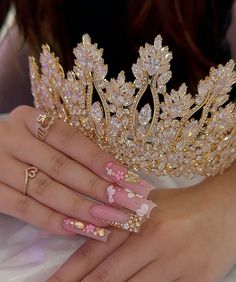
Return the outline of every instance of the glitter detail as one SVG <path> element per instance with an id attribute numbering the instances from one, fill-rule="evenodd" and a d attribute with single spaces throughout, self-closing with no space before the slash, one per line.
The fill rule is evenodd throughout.
<path id="1" fill-rule="evenodd" d="M 172 55 L 168 48 L 162 45 L 162 39 L 159 34 L 155 39 L 153 45 L 147 44 L 138 51 L 140 56 L 132 67 L 132 71 L 135 78 L 133 82 L 126 82 L 125 72 L 120 72 L 116 79 L 106 80 L 108 68 L 102 57 L 102 50 L 98 49 L 96 44 L 92 44 L 90 37 L 86 34 L 74 50 L 75 59 L 75 67 L 65 75 L 57 57 L 51 52 L 48 45 L 43 45 L 40 61 L 42 67 L 41 74 L 34 58 L 30 57 L 30 70 L 32 91 L 36 108 L 48 114 L 56 110 L 58 116 L 71 125 L 78 128 L 101 148 L 110 153 L 118 160 L 135 171 L 142 170 L 148 173 L 153 172 L 157 175 L 183 176 L 189 178 L 199 175 L 206 176 L 215 175 L 222 172 L 231 165 L 236 158 L 236 105 L 229 101 L 229 93 L 236 81 L 235 64 L 231 59 L 225 66 L 221 65 L 216 68 L 211 68 L 209 76 L 199 82 L 196 96 L 189 94 L 186 85 L 182 84 L 177 90 L 171 90 L 168 94 L 166 85 L 171 78 L 170 63 Z M 141 106 L 140 102 L 144 95 L 149 95 L 152 103 Z M 124 179 L 129 182 L 136 181 L 134 175 L 125 174 Z M 122 175 L 118 174 L 119 180 Z"/>
<path id="2" fill-rule="evenodd" d="M 136 233 L 139 232 L 141 226 L 144 221 L 144 218 L 136 215 L 135 214 L 131 214 L 133 215 L 130 215 L 129 219 L 124 222 L 108 221 L 104 221 L 110 225 L 115 227 L 121 229 Z"/>
<path id="3" fill-rule="evenodd" d="M 105 236 L 105 229 L 103 228 L 97 227 L 91 224 L 87 224 L 82 222 L 75 219 L 65 219 L 64 222 L 66 225 L 70 225 L 75 228 L 80 230 L 85 233 L 90 233 L 94 235 L 94 236 L 98 236 L 101 237 Z"/>
<path id="4" fill-rule="evenodd" d="M 129 183 L 134 184 L 139 184 L 144 187 L 149 188 L 149 187 L 148 183 L 143 180 L 141 180 L 139 176 L 135 173 L 125 168 L 122 169 L 124 170 L 118 169 L 114 169 L 114 164 L 111 162 L 110 162 L 105 166 L 107 175 L 112 176 L 118 181 L 123 180 L 124 180 Z"/>

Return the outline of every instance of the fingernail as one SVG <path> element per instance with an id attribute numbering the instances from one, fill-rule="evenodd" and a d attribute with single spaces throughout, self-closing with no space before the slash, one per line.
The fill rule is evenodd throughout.
<path id="1" fill-rule="evenodd" d="M 71 232 L 75 233 L 91 238 L 96 239 L 101 241 L 106 242 L 111 231 L 108 230 L 100 227 L 98 227 L 92 224 L 83 222 L 73 218 L 67 218 L 63 220 L 63 227 L 67 230 Z"/>
<path id="2" fill-rule="evenodd" d="M 143 180 L 137 174 L 126 168 L 125 167 L 112 162 L 110 162 L 106 164 L 105 168 L 106 174 L 111 181 L 117 183 L 121 186 L 130 189 L 136 193 L 141 195 L 145 197 L 147 197 L 150 192 L 154 189 L 154 187 Z"/>
<path id="3" fill-rule="evenodd" d="M 151 212 L 153 208 L 157 206 L 156 204 L 140 195 L 135 193 L 132 191 L 126 188 L 122 188 L 118 186 L 110 185 L 106 188 L 106 193 L 108 198 L 108 202 L 111 204 L 118 204 L 118 205 L 131 210 L 135 212 L 138 216 L 143 217 L 149 218 Z"/>
<path id="4" fill-rule="evenodd" d="M 139 232 L 142 224 L 144 222 L 144 218 L 138 216 L 134 214 L 129 214 L 125 212 L 115 209 L 111 207 L 99 205 L 94 205 L 90 210 L 91 213 L 96 219 L 106 223 L 117 228 L 132 232 Z"/>

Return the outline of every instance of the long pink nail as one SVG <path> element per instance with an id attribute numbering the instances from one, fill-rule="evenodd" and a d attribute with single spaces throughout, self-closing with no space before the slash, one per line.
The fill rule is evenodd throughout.
<path id="1" fill-rule="evenodd" d="M 147 197 L 150 192 L 154 189 L 154 187 L 143 180 L 135 173 L 122 166 L 112 162 L 110 162 L 106 164 L 105 168 L 106 174 L 111 181 L 117 183 L 121 186 L 130 189 L 140 195 Z"/>
<path id="2" fill-rule="evenodd" d="M 124 189 L 118 186 L 113 185 L 109 185 L 106 190 L 106 193 L 108 198 L 108 202 L 111 204 L 116 204 L 123 207 L 131 210 L 135 212 L 138 216 L 143 217 L 149 218 L 151 212 L 153 208 L 157 206 L 156 204 L 149 200 L 138 194 L 136 194 L 132 191 L 126 188 Z"/>
<path id="3" fill-rule="evenodd" d="M 90 213 L 98 220 L 100 220 L 112 226 L 126 230 L 132 232 L 139 232 L 141 226 L 144 221 L 144 218 L 133 214 L 129 214 L 125 212 L 115 209 L 111 207 L 103 206 L 99 205 L 95 205 L 90 209 Z"/>
<path id="4" fill-rule="evenodd" d="M 111 231 L 108 230 L 100 227 L 98 227 L 92 224 L 83 222 L 73 218 L 67 218 L 63 220 L 63 226 L 66 230 L 91 238 L 96 239 L 100 241 L 106 242 Z"/>

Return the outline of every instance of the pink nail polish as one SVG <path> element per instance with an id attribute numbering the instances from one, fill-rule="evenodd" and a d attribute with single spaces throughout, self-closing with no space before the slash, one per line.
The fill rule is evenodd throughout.
<path id="1" fill-rule="evenodd" d="M 98 220 L 100 220 L 107 223 L 112 226 L 125 230 L 132 232 L 139 232 L 142 224 L 144 222 L 144 218 L 133 214 L 129 214 L 123 211 L 118 210 L 111 207 L 98 205 L 94 205 L 90 210 L 90 213 Z"/>
<path id="2" fill-rule="evenodd" d="M 67 218 L 63 220 L 63 227 L 67 230 L 71 232 L 75 233 L 91 238 L 96 239 L 101 241 L 106 242 L 111 231 L 108 230 L 100 227 L 98 227 L 92 224 L 83 222 L 73 218 Z"/>
<path id="3" fill-rule="evenodd" d="M 138 216 L 143 217 L 149 218 L 151 212 L 153 208 L 157 206 L 156 204 L 140 195 L 135 193 L 132 191 L 126 188 L 125 189 L 121 189 L 117 186 L 113 185 L 109 185 L 106 190 L 106 193 L 108 198 L 108 202 L 111 204 L 116 204 L 128 209 L 129 209 L 135 212 Z"/>
<path id="4" fill-rule="evenodd" d="M 119 184 L 121 186 L 130 189 L 138 194 L 143 195 L 141 196 L 147 197 L 150 192 L 154 189 L 154 187 L 143 180 L 135 173 L 122 166 L 112 162 L 108 162 L 105 167 L 106 173 L 110 180 L 114 182 Z"/>

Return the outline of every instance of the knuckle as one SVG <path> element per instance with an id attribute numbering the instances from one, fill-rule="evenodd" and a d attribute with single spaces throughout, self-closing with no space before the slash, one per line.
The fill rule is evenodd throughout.
<path id="1" fill-rule="evenodd" d="M 94 156 L 90 159 L 90 163 L 91 167 L 94 167 L 95 163 L 97 165 L 98 163 L 98 165 L 104 162 L 105 165 L 105 159 L 106 153 L 105 153 L 98 148 L 97 148 L 93 150 L 95 151 L 93 152 L 92 152 L 91 156 Z"/>
<path id="2" fill-rule="evenodd" d="M 47 176 L 42 173 L 39 172 L 37 176 L 37 177 L 34 178 L 32 184 L 33 184 L 31 190 L 29 186 L 28 192 L 29 190 L 29 193 L 35 195 L 39 196 L 43 196 L 45 193 L 49 188 L 52 182 L 52 180 Z"/>
<path id="3" fill-rule="evenodd" d="M 184 219 L 182 218 L 174 217 L 170 217 L 172 218 L 166 218 L 159 223 L 158 223 L 156 227 L 154 227 L 157 231 L 159 235 L 160 240 L 162 240 L 166 242 L 168 241 L 173 243 L 173 244 L 179 240 L 182 236 L 182 234 L 187 234 L 189 233 L 189 229 Z M 174 233 L 173 231 L 174 229 Z"/>
<path id="4" fill-rule="evenodd" d="M 67 157 L 60 153 L 57 153 L 57 154 L 53 156 L 51 160 L 52 168 L 53 172 L 57 174 L 59 174 L 64 170 L 68 163 L 68 159 L 69 160 Z"/>
<path id="5" fill-rule="evenodd" d="M 87 281 L 95 282 L 110 282 L 114 281 L 113 277 L 112 272 L 109 268 L 110 267 L 100 266 L 90 275 L 89 280 L 86 281 L 89 282 Z"/>
<path id="6" fill-rule="evenodd" d="M 17 213 L 24 217 L 25 217 L 30 213 L 29 209 L 30 211 L 30 202 L 31 202 L 30 198 L 29 198 L 25 196 L 24 197 L 17 201 L 15 206 Z"/>
<path id="7" fill-rule="evenodd" d="M 43 224 L 43 228 L 50 231 L 55 230 L 57 230 L 59 225 L 58 225 L 60 218 L 58 213 L 54 211 L 51 211 L 45 219 L 45 222 Z"/>
<path id="8" fill-rule="evenodd" d="M 164 220 L 159 223 L 157 228 L 158 230 L 159 235 L 165 237 L 169 237 L 173 232 L 173 230 L 176 230 L 175 226 L 173 225 L 172 220 Z"/>
<path id="9" fill-rule="evenodd" d="M 78 131 L 75 127 L 72 127 L 64 123 L 62 124 L 64 125 L 59 128 L 59 140 L 62 146 L 66 145 L 67 147 L 73 139 L 74 141 L 75 136 L 77 135 Z"/>
<path id="10" fill-rule="evenodd" d="M 88 212 L 87 211 L 85 204 L 85 199 L 78 198 L 77 201 L 76 199 L 72 205 L 72 213 L 75 215 L 80 215 L 86 213 L 84 212 Z"/>
<path id="11" fill-rule="evenodd" d="M 88 189 L 89 189 L 91 195 L 95 198 L 99 198 L 98 195 L 99 197 L 98 193 L 99 189 L 97 188 L 100 186 L 101 182 L 100 178 L 94 175 L 94 177 L 93 175 L 89 181 L 88 185 L 89 185 Z"/>

